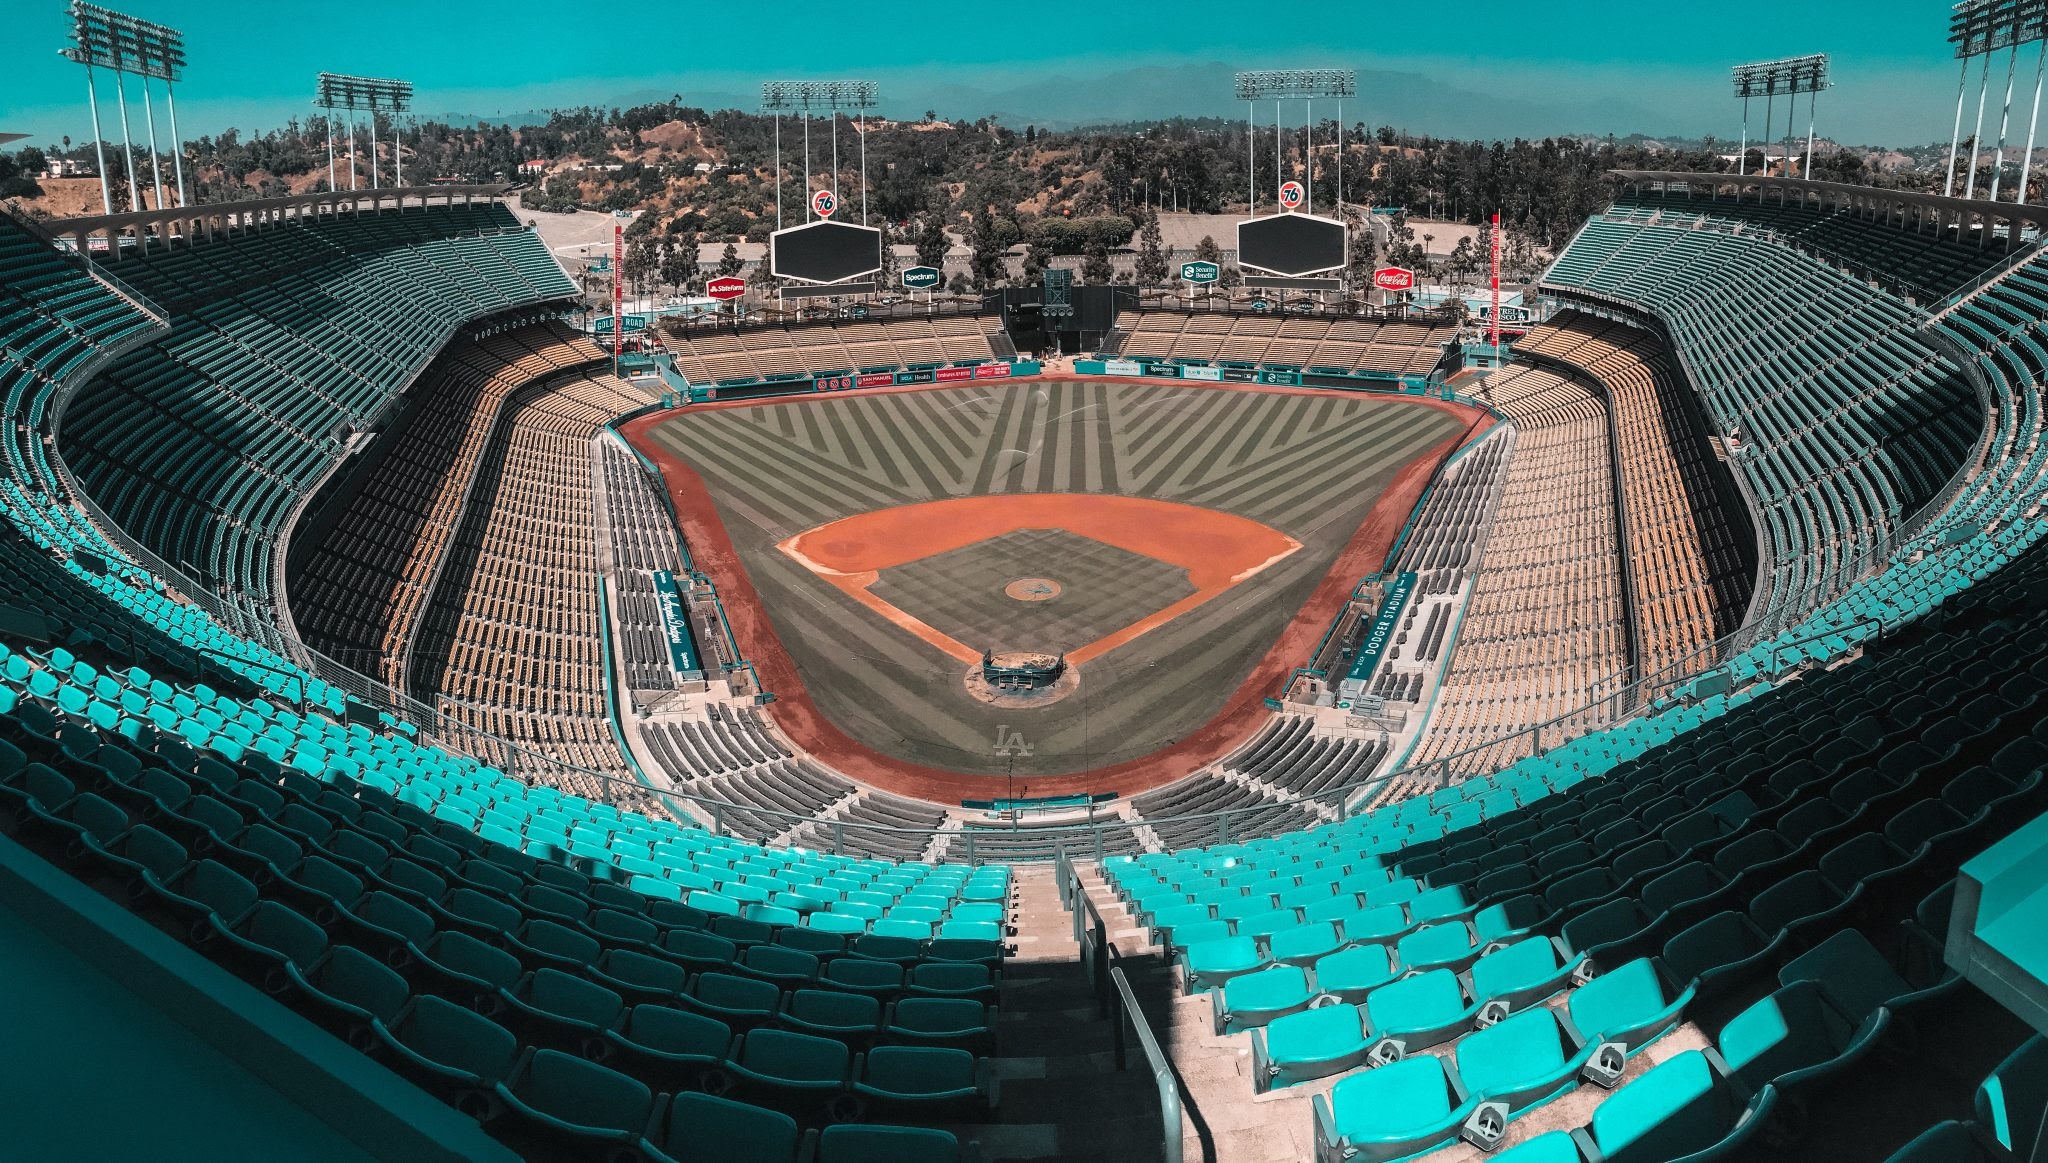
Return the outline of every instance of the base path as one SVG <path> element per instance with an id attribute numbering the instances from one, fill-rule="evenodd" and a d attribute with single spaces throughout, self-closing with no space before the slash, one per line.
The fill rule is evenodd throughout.
<path id="1" fill-rule="evenodd" d="M 1180 779 L 1242 745 L 1267 720 L 1265 702 L 1310 655 L 1360 579 L 1380 569 L 1436 471 L 1447 457 L 1491 428 L 1493 418 L 1477 408 L 1432 398 L 1390 395 L 1384 398 L 1450 413 L 1466 428 L 1402 465 L 1306 601 L 1239 686 L 1207 722 L 1170 745 L 1142 757 L 1095 770 L 1017 779 L 1018 796 L 1112 793 L 1127 797 Z M 661 471 L 692 563 L 715 583 L 741 655 L 753 663 L 764 687 L 776 696 L 766 709 L 798 747 L 851 778 L 891 792 L 945 804 L 988 797 L 994 777 L 914 764 L 882 754 L 847 735 L 818 709 L 772 625 L 703 479 L 692 467 L 649 436 L 652 430 L 676 418 L 673 411 L 633 419 L 620 429 L 630 443 Z M 1334 390 L 1200 384 L 1205 390 L 1356 396 Z M 690 408 L 802 406 L 809 396 L 694 405 Z M 867 394 L 958 390 L 963 384 L 876 389 Z M 1086 380 L 1129 383 L 1115 377 L 1040 376 L 1059 383 Z"/>

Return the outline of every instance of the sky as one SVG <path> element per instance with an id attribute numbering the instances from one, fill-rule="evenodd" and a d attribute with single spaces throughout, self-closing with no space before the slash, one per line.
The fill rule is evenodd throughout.
<path id="1" fill-rule="evenodd" d="M 564 105 L 630 103 L 677 93 L 722 105 L 752 106 L 762 79 L 859 77 L 880 81 L 883 114 L 999 115 L 1064 123 L 1228 112 L 1229 68 L 1353 66 L 1361 71 L 1361 102 L 1345 118 L 1435 133 L 1485 137 L 1574 132 L 1734 138 L 1741 133 L 1740 103 L 1729 95 L 1728 65 L 1822 51 L 1833 53 L 1837 87 L 1819 100 L 1820 134 L 1848 143 L 1902 145 L 1949 139 L 1958 69 L 1945 40 L 1948 0 L 1732 0 L 1647 5 L 1637 0 L 1562 0 L 1548 5 L 1470 0 L 1455 5 L 1127 0 L 1113 5 L 870 0 L 852 10 L 691 0 L 635 8 L 554 0 L 501 0 L 487 7 L 395 0 L 359 0 L 346 6 L 289 1 L 105 0 L 101 3 L 183 31 L 190 63 L 178 90 L 180 128 L 189 138 L 237 125 L 246 131 L 307 114 L 315 74 L 323 70 L 412 80 L 416 113 L 500 116 Z M 0 36 L 0 131 L 28 132 L 38 142 L 90 137 L 83 70 L 58 56 L 69 29 L 62 0 L 6 0 L 5 34 Z M 116 136 L 111 85 L 102 85 L 104 124 Z M 143 133 L 138 91 L 129 91 L 134 132 Z M 2028 90 L 2024 83 L 2013 122 L 2023 134 Z"/>

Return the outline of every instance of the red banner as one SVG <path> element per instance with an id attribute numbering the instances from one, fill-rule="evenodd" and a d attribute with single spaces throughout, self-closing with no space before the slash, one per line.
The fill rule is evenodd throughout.
<path id="1" fill-rule="evenodd" d="M 863 374 L 856 378 L 856 384 L 860 387 L 891 386 L 895 384 L 895 377 L 893 373 Z"/>
<path id="2" fill-rule="evenodd" d="M 706 288 L 707 296 L 720 300 L 727 300 L 739 297 L 746 291 L 746 281 L 732 277 L 722 277 L 708 281 Z"/>
<path id="3" fill-rule="evenodd" d="M 1392 291 L 1405 291 L 1415 288 L 1416 279 L 1415 272 L 1404 268 L 1391 267 L 1375 270 L 1373 278 L 1374 285 L 1380 289 Z"/>
<path id="4" fill-rule="evenodd" d="M 937 369 L 935 373 L 935 380 L 941 382 L 967 380 L 973 378 L 975 374 L 975 369 L 954 367 Z"/>
<path id="5" fill-rule="evenodd" d="M 973 368 L 974 378 L 1008 378 L 1012 372 L 1012 366 L 1007 363 L 990 363 Z"/>

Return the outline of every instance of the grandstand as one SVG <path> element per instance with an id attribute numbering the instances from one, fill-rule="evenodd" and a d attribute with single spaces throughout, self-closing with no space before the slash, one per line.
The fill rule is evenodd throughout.
<path id="1" fill-rule="evenodd" d="M 1455 328 L 1442 325 L 1264 314 L 1182 313 L 1168 310 L 1123 311 L 1115 318 L 1116 354 L 1126 357 L 1250 367 L 1262 366 L 1340 374 L 1368 374 L 1391 378 L 1428 376 L 1442 362 L 1443 348 L 1454 338 Z"/>
<path id="2" fill-rule="evenodd" d="M 1997 945 L 1979 907 L 2028 926 L 2038 859 L 1979 858 L 2048 810 L 2043 381 L 2048 375 L 2048 267 L 2037 242 L 2002 254 L 1879 199 L 1845 207 L 1820 183 L 1623 175 L 1633 185 L 1587 222 L 1539 283 L 1561 307 L 1497 368 L 1435 386 L 1487 415 L 1454 439 L 1369 585 L 1414 574 L 1414 592 L 1366 685 L 1375 707 L 1287 698 L 1216 760 L 1098 798 L 972 808 L 858 776 L 796 746 L 723 625 L 721 547 L 682 540 L 657 480 L 611 426 L 670 393 L 617 373 L 562 320 L 574 287 L 490 190 L 443 198 L 313 194 L 171 240 L 180 211 L 133 217 L 102 260 L 0 215 L 0 367 L 9 406 L 0 630 L 0 919 L 21 965 L 22 1060 L 52 1063 L 53 1090 L 110 1077 L 170 1108 L 148 1149 L 64 1096 L 10 1144 L 21 1153 L 243 1154 L 282 1141 L 309 1157 L 904 1159 L 1174 1158 L 1607 1160 L 2016 1158 L 2043 1117 L 2043 1040 L 2007 1005 L 2040 982 L 2025 942 Z M 1424 381 L 1457 355 L 1449 328 L 1356 318 L 1144 311 L 1117 319 L 1111 356 Z M 686 330 L 670 354 L 693 387 L 1001 360 L 994 316 Z M 157 1047 L 83 1037 L 80 1014 L 130 1014 Z M 1988 986 L 1959 933 L 2011 954 Z M 681 629 L 664 612 L 661 573 L 684 589 Z M 1340 424 L 1316 449 L 1371 447 Z"/>

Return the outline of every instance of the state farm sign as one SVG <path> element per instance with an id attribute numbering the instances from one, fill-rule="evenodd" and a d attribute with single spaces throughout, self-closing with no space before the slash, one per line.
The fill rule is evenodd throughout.
<path id="1" fill-rule="evenodd" d="M 1395 291 L 1405 291 L 1412 290 L 1416 284 L 1415 272 L 1405 268 L 1390 268 L 1378 268 L 1373 275 L 1374 286 L 1382 290 Z"/>

